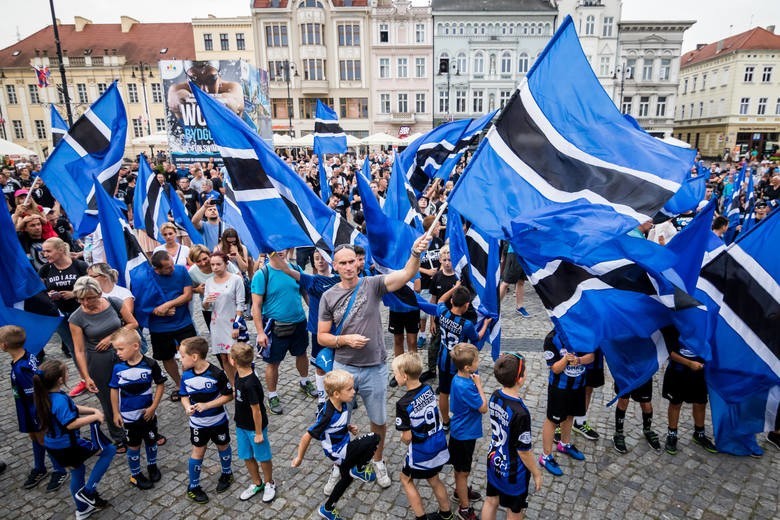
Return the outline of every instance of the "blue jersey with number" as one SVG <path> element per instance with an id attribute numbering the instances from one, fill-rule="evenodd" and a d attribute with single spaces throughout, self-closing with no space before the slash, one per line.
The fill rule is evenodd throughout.
<path id="1" fill-rule="evenodd" d="M 141 420 L 147 407 L 152 405 L 154 394 L 153 385 L 162 384 L 168 379 L 163 375 L 158 363 L 154 360 L 144 356 L 137 364 L 132 365 L 124 361 L 118 361 L 114 366 L 112 376 L 108 386 L 113 389 L 117 389 L 119 393 L 119 411 L 124 422 L 131 423 Z"/>
<path id="2" fill-rule="evenodd" d="M 411 431 L 412 440 L 408 447 L 406 459 L 406 464 L 410 469 L 427 470 L 439 468 L 448 462 L 449 456 L 445 434 L 440 419 L 436 395 L 428 384 L 410 390 L 399 400 L 396 406 L 396 429 L 400 431 Z"/>
<path id="3" fill-rule="evenodd" d="M 180 396 L 189 398 L 191 404 L 211 402 L 223 395 L 232 395 L 233 390 L 224 372 L 213 364 L 209 365 L 201 374 L 196 373 L 194 368 L 185 371 L 181 377 Z M 189 419 L 190 426 L 194 428 L 212 427 L 228 422 L 228 418 L 224 405 L 203 411 L 193 413 Z"/>
<path id="4" fill-rule="evenodd" d="M 532 447 L 531 418 L 527 408 L 519 397 L 509 396 L 499 389 L 491 395 L 488 405 L 488 411 L 491 427 L 491 439 L 487 459 L 487 481 L 502 493 L 509 495 L 519 495 L 525 493 L 528 488 L 529 474 L 518 453 L 522 451 L 530 451 Z"/>
<path id="5" fill-rule="evenodd" d="M 441 343 L 438 358 L 438 366 L 440 370 L 454 375 L 457 373 L 457 369 L 451 359 L 451 351 L 458 343 L 465 342 L 476 344 L 479 339 L 474 323 L 463 316 L 453 314 L 444 303 L 439 303 L 437 309 L 438 319 L 441 338 Z"/>

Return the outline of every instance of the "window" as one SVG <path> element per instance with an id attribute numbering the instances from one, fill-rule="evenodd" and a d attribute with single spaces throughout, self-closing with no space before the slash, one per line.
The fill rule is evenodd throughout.
<path id="1" fill-rule="evenodd" d="M 303 0 L 298 4 L 298 8 L 310 7 L 311 8 L 323 8 L 323 5 L 320 1 L 316 0 Z"/>
<path id="2" fill-rule="evenodd" d="M 708 76 L 705 72 L 702 76 L 702 81 L 701 90 L 707 89 L 706 88 L 707 78 Z"/>
<path id="3" fill-rule="evenodd" d="M 213 49 L 213 43 L 212 36 L 210 33 L 206 33 L 203 35 L 204 43 L 204 49 L 207 51 L 212 51 Z"/>
<path id="4" fill-rule="evenodd" d="M 682 94 L 687 94 L 688 88 L 688 82 L 689 82 L 688 78 L 685 78 L 683 84 L 683 90 Z"/>
<path id="5" fill-rule="evenodd" d="M 271 98 L 272 117 L 276 119 L 288 119 L 293 115 L 292 104 L 292 100 L 287 98 Z"/>
<path id="6" fill-rule="evenodd" d="M 360 46 L 360 26 L 357 24 L 340 24 L 337 26 L 339 46 Z"/>
<path id="7" fill-rule="evenodd" d="M 511 97 L 513 91 L 509 90 L 501 90 L 499 99 L 500 103 L 500 107 L 503 108 L 508 102 Z"/>
<path id="8" fill-rule="evenodd" d="M 665 117 L 667 97 L 665 96 L 660 96 L 657 98 L 656 111 L 656 117 Z"/>
<path id="9" fill-rule="evenodd" d="M 408 112 L 408 93 L 399 93 L 397 99 L 397 112 L 404 113 Z"/>
<path id="10" fill-rule="evenodd" d="M 456 66 L 457 67 L 455 72 L 459 72 L 459 73 L 463 74 L 467 73 L 468 69 L 468 61 L 465 53 L 459 53 L 457 57 Z"/>
<path id="11" fill-rule="evenodd" d="M 599 64 L 599 76 L 608 76 L 610 72 L 611 66 L 611 57 L 607 56 L 601 56 Z"/>
<path id="12" fill-rule="evenodd" d="M 415 96 L 415 112 L 420 113 L 426 113 L 426 93 L 417 93 Z"/>
<path id="13" fill-rule="evenodd" d="M 704 115 L 704 104 L 703 102 L 699 102 L 699 118 L 702 118 Z"/>
<path id="14" fill-rule="evenodd" d="M 151 83 L 152 101 L 154 103 L 162 103 L 163 101 L 162 87 L 160 83 Z"/>
<path id="15" fill-rule="evenodd" d="M 484 74 L 484 56 L 482 52 L 477 52 L 474 59 L 474 69 L 473 71 L 475 75 L 480 74 Z"/>
<path id="16" fill-rule="evenodd" d="M 439 94 L 438 98 L 439 102 L 439 113 L 449 113 L 449 98 L 448 93 L 444 90 L 439 90 Z M 780 105 L 780 99 L 779 101 L 779 107 Z"/>
<path id="17" fill-rule="evenodd" d="M 379 79 L 386 79 L 390 77 L 390 62 L 389 58 L 379 58 Z"/>
<path id="18" fill-rule="evenodd" d="M 325 80 L 325 60 L 317 59 L 303 59 L 304 76 L 304 80 Z"/>
<path id="19" fill-rule="evenodd" d="M 107 90 L 108 86 L 108 84 L 104 83 L 98 83 L 97 86 L 98 94 L 99 96 L 103 94 Z M 154 88 L 153 91 L 154 93 Z"/>
<path id="20" fill-rule="evenodd" d="M 762 83 L 769 83 L 771 82 L 773 67 L 769 66 L 765 66 L 763 69 L 762 78 Z"/>
<path id="21" fill-rule="evenodd" d="M 694 104 L 692 103 L 690 103 L 689 108 L 689 116 L 692 120 L 694 117 Z"/>
<path id="22" fill-rule="evenodd" d="M 632 110 L 632 97 L 623 97 L 622 106 L 622 113 L 627 114 L 631 114 Z"/>
<path id="23" fill-rule="evenodd" d="M 484 110 L 484 90 L 474 90 L 472 94 L 473 108 L 473 113 L 482 113 Z"/>
<path id="24" fill-rule="evenodd" d="M 267 47 L 288 47 L 288 29 L 286 24 L 275 24 L 266 25 L 266 43 Z"/>
<path id="25" fill-rule="evenodd" d="M 626 61 L 625 72 L 625 79 L 635 79 L 636 59 L 629 59 Z"/>
<path id="26" fill-rule="evenodd" d="M 740 99 L 739 114 L 741 115 L 745 115 L 748 113 L 749 105 L 749 98 L 745 97 L 744 97 Z"/>
<path id="27" fill-rule="evenodd" d="M 501 58 L 501 74 L 511 74 L 511 54 L 508 52 L 503 52 Z"/>
<path id="28" fill-rule="evenodd" d="M 680 108 L 680 120 L 685 119 L 685 109 L 684 105 L 681 105 Z"/>
<path id="29" fill-rule="evenodd" d="M 7 139 L 5 124 L 0 124 L 0 138 L 5 139 Z"/>
<path id="30" fill-rule="evenodd" d="M 227 33 L 220 33 L 220 47 L 222 51 L 228 51 L 229 49 L 229 38 Z"/>
<path id="31" fill-rule="evenodd" d="M 24 139 L 24 133 L 23 129 L 22 122 L 21 120 L 13 120 L 12 123 L 15 139 L 19 140 Z"/>
<path id="32" fill-rule="evenodd" d="M 757 114 L 760 115 L 764 115 L 766 114 L 766 110 L 768 99 L 769 98 L 764 97 L 759 99 L 757 107 Z"/>
<path id="33" fill-rule="evenodd" d="M 268 72 L 270 81 L 285 81 L 285 61 L 268 61 Z"/>
<path id="34" fill-rule="evenodd" d="M 316 112 L 316 98 L 299 98 L 299 117 L 302 119 L 314 119 Z M 329 98 L 325 99 L 320 98 L 320 100 L 328 106 L 334 106 L 333 102 L 333 98 Z"/>
<path id="35" fill-rule="evenodd" d="M 426 57 L 415 57 L 415 78 L 424 78 L 426 74 Z"/>
<path id="36" fill-rule="evenodd" d="M 647 117 L 649 109 L 649 96 L 641 96 L 640 99 L 638 117 Z"/>
<path id="37" fill-rule="evenodd" d="M 696 91 L 698 76 L 694 76 L 692 79 L 691 90 L 692 93 Z"/>
<path id="38" fill-rule="evenodd" d="M 425 24 L 419 23 L 415 25 L 415 43 L 425 43 L 426 37 L 426 28 Z"/>
<path id="39" fill-rule="evenodd" d="M 521 74 L 527 74 L 529 67 L 529 56 L 524 52 L 520 54 L 518 62 L 518 72 Z"/>
<path id="40" fill-rule="evenodd" d="M 246 46 L 245 37 L 244 33 L 236 33 L 236 46 L 237 50 L 246 50 Z"/>
<path id="41" fill-rule="evenodd" d="M 38 87 L 36 84 L 29 84 L 28 87 L 30 98 L 30 103 L 33 104 L 38 104 L 40 103 L 40 99 Z"/>
<path id="42" fill-rule="evenodd" d="M 35 124 L 36 134 L 38 140 L 47 140 L 47 135 L 45 123 L 43 120 L 35 120 Z"/>
<path id="43" fill-rule="evenodd" d="M 722 79 L 721 84 L 724 86 L 728 84 L 729 80 L 729 68 L 725 67 L 722 72 L 722 76 L 721 74 Z"/>
<path id="44" fill-rule="evenodd" d="M 397 58 L 397 78 L 408 78 L 408 58 Z"/>
<path id="45" fill-rule="evenodd" d="M 133 117 L 132 122 L 134 137 L 142 137 L 143 135 L 143 124 L 141 118 L 134 118 Z"/>
<path id="46" fill-rule="evenodd" d="M 642 81 L 651 81 L 653 78 L 653 64 L 654 60 L 650 58 L 644 58 L 643 62 Z"/>
<path id="47" fill-rule="evenodd" d="M 301 45 L 322 45 L 322 36 L 324 31 L 324 27 L 322 24 L 310 23 L 300 24 L 301 32 Z"/>
<path id="48" fill-rule="evenodd" d="M 58 95 L 58 101 L 61 105 L 65 103 L 65 99 L 64 90 L 61 85 L 57 85 L 56 88 Z M 9 105 L 10 103 L 10 96 L 9 98 Z"/>
<path id="49" fill-rule="evenodd" d="M 139 101 L 138 96 L 137 85 L 133 83 L 129 83 L 127 86 L 128 96 L 128 101 L 131 103 L 138 103 Z"/>
<path id="50" fill-rule="evenodd" d="M 591 15 L 590 15 L 586 17 L 585 28 L 585 32 L 584 30 L 585 35 L 594 35 L 595 29 L 595 16 Z M 532 31 L 534 26 L 535 25 L 532 25 Z"/>
<path id="51" fill-rule="evenodd" d="M 389 25 L 385 23 L 383 23 L 379 25 L 379 42 L 382 43 L 388 43 L 389 41 Z"/>
<path id="52" fill-rule="evenodd" d="M 383 114 L 390 114 L 390 93 L 381 93 L 380 96 L 380 112 Z"/>
<path id="53" fill-rule="evenodd" d="M 671 59 L 662 59 L 660 63 L 659 80 L 666 81 L 670 80 L 671 63 Z"/>
<path id="54" fill-rule="evenodd" d="M 459 89 L 455 93 L 456 103 L 455 112 L 466 112 L 466 90 Z"/>
<path id="55" fill-rule="evenodd" d="M 18 100 L 16 92 L 15 85 L 6 85 L 6 91 L 9 105 L 18 104 Z M 60 101 L 63 102 L 65 101 Z"/>
<path id="56" fill-rule="evenodd" d="M 753 75 L 755 68 L 754 66 L 746 66 L 745 69 L 743 80 L 745 82 L 752 82 L 753 80 Z"/>
<path id="57" fill-rule="evenodd" d="M 155 118 L 155 131 L 158 133 L 165 132 L 166 130 L 165 118 Z"/>
<path id="58" fill-rule="evenodd" d="M 340 117 L 347 119 L 368 119 L 368 98 L 340 98 Z"/>
<path id="59" fill-rule="evenodd" d="M 339 62 L 340 76 L 340 81 L 361 81 L 361 64 L 360 60 L 342 60 Z"/>
<path id="60" fill-rule="evenodd" d="M 612 37 L 614 22 L 614 17 L 604 17 L 603 22 L 602 37 Z"/>
<path id="61" fill-rule="evenodd" d="M 780 115 L 780 97 L 778 97 L 777 100 L 776 106 L 775 115 Z"/>
<path id="62" fill-rule="evenodd" d="M 77 92 L 79 103 L 83 103 L 85 104 L 89 103 L 87 88 L 86 84 L 80 83 L 77 86 Z"/>

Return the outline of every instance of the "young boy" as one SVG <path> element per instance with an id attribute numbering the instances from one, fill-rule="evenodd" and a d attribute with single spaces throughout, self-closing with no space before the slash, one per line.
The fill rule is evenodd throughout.
<path id="1" fill-rule="evenodd" d="M 614 448 L 618 453 L 623 454 L 628 452 L 625 440 L 624 428 L 624 424 L 629 398 L 639 403 L 642 412 L 643 432 L 645 438 L 651 448 L 656 451 L 660 451 L 660 443 L 658 435 L 652 428 L 653 407 L 652 406 L 652 377 L 643 384 L 630 392 L 620 395 L 617 385 L 614 386 L 615 393 L 619 395 L 615 411 L 615 432 L 613 436 L 613 442 Z"/>
<path id="2" fill-rule="evenodd" d="M 37 357 L 24 349 L 26 338 L 26 333 L 23 328 L 13 325 L 0 326 L 0 349 L 8 353 L 11 358 L 11 385 L 14 397 L 18 423 L 20 432 L 28 434 L 32 443 L 34 465 L 22 487 L 27 490 L 35 488 L 45 477 L 48 472 L 45 465 L 45 458 L 44 435 L 41 431 L 33 399 L 33 378 L 38 367 Z M 68 474 L 65 469 L 50 456 L 53 471 L 46 489 L 49 493 L 60 488 L 68 478 Z"/>
<path id="3" fill-rule="evenodd" d="M 262 502 L 269 503 L 275 498 L 276 492 L 272 472 L 271 449 L 267 433 L 268 417 L 264 402 L 264 392 L 261 384 L 253 369 L 252 363 L 255 356 L 255 350 L 245 342 L 237 342 L 230 349 L 230 363 L 236 368 L 235 389 L 235 413 L 236 435 L 238 447 L 238 458 L 243 459 L 253 483 L 240 495 L 240 500 L 247 500 L 262 491 Z M 262 470 L 265 483 L 260 477 L 258 461 Z"/>
<path id="4" fill-rule="evenodd" d="M 439 518 L 445 520 L 454 519 L 445 487 L 439 478 L 438 474 L 449 459 L 445 433 L 439 420 L 435 394 L 430 386 L 422 384 L 419 380 L 424 365 L 419 355 L 415 353 L 406 353 L 394 358 L 392 365 L 393 373 L 398 385 L 406 388 L 407 392 L 396 404 L 396 429 L 402 432 L 401 441 L 409 446 L 400 480 L 415 516 L 416 520 L 425 520 L 426 514 L 422 499 L 414 483 L 414 479 L 426 479 L 431 487 L 439 505 Z"/>
<path id="5" fill-rule="evenodd" d="M 127 459 L 130 471 L 130 483 L 139 489 L 146 490 L 153 488 L 155 482 L 161 481 L 161 474 L 157 466 L 158 434 L 156 411 L 164 394 L 166 379 L 156 361 L 141 354 L 141 339 L 137 330 L 121 328 L 111 336 L 112 344 L 119 359 L 114 366 L 112 375 L 108 385 L 111 390 L 111 401 L 115 426 L 125 429 L 127 446 Z M 147 461 L 148 478 L 141 472 L 140 451 L 142 440 L 145 444 Z M 152 385 L 156 385 L 153 393 Z"/>
<path id="6" fill-rule="evenodd" d="M 484 336 L 491 320 L 487 318 L 478 334 L 476 330 L 475 324 L 464 316 L 469 309 L 471 297 L 470 291 L 458 283 L 440 297 L 437 311 L 441 337 L 438 366 L 439 370 L 439 393 L 438 404 L 442 417 L 442 425 L 445 432 L 450 429 L 449 408 L 449 398 L 452 380 L 457 371 L 450 354 L 455 345 L 465 342 L 476 343 Z M 447 309 L 446 302 L 451 302 L 451 308 Z"/>
<path id="7" fill-rule="evenodd" d="M 503 353 L 494 364 L 494 376 L 502 388 L 495 391 L 491 396 L 488 406 L 491 425 L 491 440 L 487 460 L 487 482 L 486 497 L 482 512 L 482 520 L 495 520 L 498 506 L 508 509 L 507 520 L 522 520 L 527 505 L 529 474 L 533 476 L 536 492 L 540 491 L 542 484 L 542 473 L 535 463 L 532 448 L 531 417 L 519 394 L 520 388 L 524 384 L 525 364 L 523 356 L 516 353 Z"/>
<path id="8" fill-rule="evenodd" d="M 353 480 L 357 478 L 365 482 L 369 482 L 375 479 L 372 465 L 368 464 L 374 455 L 380 440 L 379 435 L 372 433 L 365 434 L 350 440 L 350 433 L 357 436 L 358 428 L 349 422 L 350 405 L 355 395 L 354 380 L 351 374 L 343 370 L 337 369 L 326 374 L 324 383 L 328 399 L 318 414 L 316 422 L 303 435 L 299 443 L 296 455 L 292 462 L 292 467 L 299 467 L 312 439 L 320 440 L 325 455 L 332 460 L 338 469 L 339 479 L 329 491 L 326 484 L 327 501 L 318 509 L 319 516 L 328 520 L 338 520 L 342 519 L 335 506 Z"/>
<path id="9" fill-rule="evenodd" d="M 585 460 L 585 456 L 571 443 L 572 422 L 574 417 L 585 415 L 585 365 L 592 363 L 595 357 L 593 353 L 585 354 L 570 352 L 564 347 L 562 337 L 554 328 L 544 340 L 544 357 L 550 370 L 548 382 L 548 398 L 546 416 L 543 426 L 543 452 L 539 459 L 539 464 L 555 476 L 561 476 L 563 472 L 552 454 L 552 446 L 556 427 L 561 426 L 561 440 L 557 442 L 557 451 L 580 461 Z"/>
<path id="10" fill-rule="evenodd" d="M 467 343 L 458 343 L 453 350 L 451 356 L 458 371 L 452 381 L 450 402 L 451 416 L 451 425 L 449 445 L 450 460 L 455 472 L 455 496 L 459 503 L 458 515 L 464 520 L 478 520 L 472 506 L 470 500 L 479 500 L 478 493 L 469 489 L 468 480 L 471 469 L 476 440 L 482 437 L 482 414 L 487 413 L 487 402 L 480 376 L 476 373 L 479 363 L 479 352 L 475 346 Z"/>
<path id="11" fill-rule="evenodd" d="M 228 417 L 224 405 L 233 400 L 233 390 L 224 372 L 206 360 L 209 350 L 209 343 L 202 337 L 191 337 L 182 341 L 179 347 L 179 352 L 183 371 L 180 388 L 181 403 L 189 417 L 192 451 L 189 463 L 189 482 L 187 498 L 201 504 L 207 503 L 209 499 L 200 484 L 201 466 L 209 440 L 215 444 L 218 450 L 222 472 L 216 488 L 217 494 L 226 491 L 234 481 L 231 466 L 231 454 Z"/>
<path id="12" fill-rule="evenodd" d="M 705 418 L 708 393 L 704 373 L 704 360 L 682 345 L 679 340 L 679 332 L 673 327 L 662 328 L 670 359 L 664 375 L 662 392 L 662 396 L 669 401 L 668 412 L 668 431 L 665 444 L 665 451 L 671 455 L 677 455 L 677 443 L 678 437 L 677 430 L 682 403 L 691 403 L 694 422 L 694 428 L 693 441 L 710 453 L 717 453 L 717 449 L 714 443 L 705 433 Z"/>

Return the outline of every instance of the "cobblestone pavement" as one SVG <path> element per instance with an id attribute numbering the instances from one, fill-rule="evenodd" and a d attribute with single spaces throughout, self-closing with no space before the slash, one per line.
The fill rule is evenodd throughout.
<path id="1" fill-rule="evenodd" d="M 555 478 L 545 472 L 543 491 L 530 497 L 527 518 L 578 518 L 611 519 L 678 518 L 711 519 L 778 518 L 780 453 L 762 438 L 759 443 L 767 452 L 761 460 L 708 454 L 691 442 L 692 420 L 687 406 L 681 419 L 679 453 L 675 457 L 649 449 L 641 434 L 641 415 L 638 405 L 632 404 L 626 419 L 629 453 L 621 456 L 612 449 L 613 410 L 604 406 L 613 398 L 609 375 L 606 387 L 595 390 L 590 416 L 591 423 L 603 436 L 595 442 L 576 437 L 576 442 L 587 458 L 584 463 L 560 458 L 564 476 Z M 283 362 L 280 389 L 285 415 L 270 417 L 269 435 L 273 450 L 278 497 L 268 506 L 257 497 L 245 503 L 237 498 L 249 481 L 243 464 L 234 457 L 235 485 L 221 496 L 214 492 L 220 467 L 213 446 L 207 451 L 202 482 L 211 499 L 207 505 L 197 505 L 185 499 L 189 446 L 186 416 L 180 406 L 165 400 L 159 409 L 160 430 L 170 441 L 159 452 L 163 480 L 151 491 L 141 491 L 129 485 L 125 455 L 117 456 L 100 486 L 100 493 L 113 505 L 94 516 L 100 519 L 126 518 L 197 519 L 228 518 L 300 519 L 316 518 L 329 468 L 318 444 L 314 442 L 299 470 L 289 467 L 298 439 L 314 418 L 315 402 L 297 391 L 297 374 L 290 358 Z M 66 487 L 54 493 L 45 493 L 45 483 L 31 491 L 22 491 L 21 485 L 32 463 L 28 437 L 18 433 L 8 378 L 8 360 L 4 358 L 0 375 L 0 458 L 10 465 L 0 479 L 0 495 L 4 498 L 0 518 L 73 518 L 74 507 Z M 541 427 L 545 411 L 547 370 L 541 356 L 541 341 L 551 326 L 538 299 L 531 293 L 527 298 L 531 319 L 517 318 L 510 304 L 505 311 L 503 342 L 505 350 L 520 350 L 528 356 L 529 368 L 522 394 L 532 414 L 536 455 L 541 451 Z M 414 518 L 398 482 L 404 451 L 397 432 L 390 431 L 385 455 L 394 483 L 385 491 L 377 485 L 354 482 L 338 505 L 344 517 L 355 519 Z M 477 489 L 485 488 L 484 460 L 487 444 L 485 438 L 477 443 L 472 481 Z M 666 404 L 660 397 L 659 376 L 655 377 L 655 430 L 663 435 L 666 425 Z M 488 393 L 496 389 L 489 352 L 483 352 L 481 364 Z M 366 432 L 369 422 L 361 405 L 352 420 Z M 429 488 L 423 483 L 422 492 L 430 511 L 436 509 Z M 453 486 L 452 467 L 446 467 L 442 478 L 449 489 Z M 98 406 L 95 396 L 77 397 L 77 403 Z M 403 393 L 402 388 L 389 391 L 391 406 Z M 55 359 L 60 355 L 58 346 L 51 344 L 48 350 Z M 489 432 L 489 424 L 484 420 L 483 431 Z"/>

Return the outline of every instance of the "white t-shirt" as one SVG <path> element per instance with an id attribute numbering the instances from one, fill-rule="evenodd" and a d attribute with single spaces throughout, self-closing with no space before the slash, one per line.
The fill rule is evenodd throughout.
<path id="1" fill-rule="evenodd" d="M 112 290 L 108 293 L 104 292 L 102 294 L 103 297 L 114 297 L 124 302 L 125 300 L 129 298 L 134 300 L 134 297 L 131 291 L 125 288 L 115 284 Z"/>
<path id="2" fill-rule="evenodd" d="M 180 245 L 178 251 L 175 255 L 170 255 L 175 265 L 180 265 L 186 267 L 189 256 L 190 250 L 188 246 Z M 166 251 L 165 244 L 158 246 L 153 250 L 153 253 L 159 251 Z"/>

